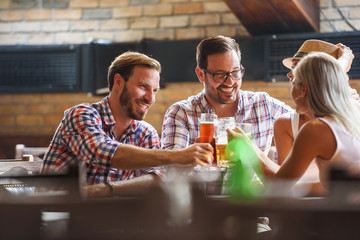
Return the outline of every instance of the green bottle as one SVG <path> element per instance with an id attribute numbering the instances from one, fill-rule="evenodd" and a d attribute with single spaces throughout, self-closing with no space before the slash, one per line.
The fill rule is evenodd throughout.
<path id="1" fill-rule="evenodd" d="M 229 141 L 225 151 L 226 154 L 231 163 L 230 169 L 231 171 L 229 179 L 229 186 L 228 184 L 229 194 L 233 197 L 241 201 L 252 201 L 258 199 L 261 191 L 263 187 L 260 179 L 263 179 L 262 176 L 261 168 L 259 159 L 252 145 L 251 141 L 245 137 L 243 138 L 234 138 Z"/>

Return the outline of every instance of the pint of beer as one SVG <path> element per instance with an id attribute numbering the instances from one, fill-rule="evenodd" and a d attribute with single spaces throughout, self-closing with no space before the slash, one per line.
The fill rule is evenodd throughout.
<path id="1" fill-rule="evenodd" d="M 215 142 L 215 133 L 216 135 L 215 128 L 215 124 L 217 119 L 217 115 L 212 113 L 203 113 L 201 114 L 200 125 L 200 142 L 203 143 L 210 143 L 212 146 L 214 150 L 213 155 L 214 158 L 213 165 L 217 165 L 216 159 Z"/>
<path id="2" fill-rule="evenodd" d="M 228 143 L 227 133 L 226 129 L 235 127 L 235 118 L 233 117 L 226 117 L 224 118 L 219 118 L 217 122 L 217 127 L 216 144 L 217 164 L 218 167 L 228 167 L 229 165 L 229 161 L 225 153 L 225 149 Z"/>

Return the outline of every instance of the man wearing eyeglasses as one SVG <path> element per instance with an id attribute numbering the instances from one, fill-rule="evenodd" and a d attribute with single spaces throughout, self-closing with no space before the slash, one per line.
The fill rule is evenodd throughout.
<path id="1" fill-rule="evenodd" d="M 219 118 L 226 117 L 235 117 L 236 123 L 251 123 L 253 126 L 252 136 L 261 150 L 268 150 L 273 134 L 273 125 L 275 120 L 281 115 L 292 110 L 289 106 L 278 100 L 271 97 L 266 92 L 253 92 L 241 90 L 241 85 L 245 70 L 241 63 L 241 54 L 239 46 L 234 39 L 222 36 L 217 36 L 202 40 L 197 47 L 197 51 L 196 55 L 197 65 L 195 71 L 199 80 L 205 86 L 202 92 L 185 100 L 176 103 L 169 107 L 165 114 L 162 131 L 161 143 L 163 148 L 168 149 L 174 149 L 183 148 L 193 144 L 200 133 L 200 117 L 201 113 L 215 113 Z"/>

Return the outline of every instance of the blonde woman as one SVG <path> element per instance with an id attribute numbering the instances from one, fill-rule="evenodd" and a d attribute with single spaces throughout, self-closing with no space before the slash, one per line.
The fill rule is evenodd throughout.
<path id="1" fill-rule="evenodd" d="M 340 43 L 335 45 L 324 41 L 312 39 L 305 41 L 293 57 L 285 58 L 283 61 L 284 66 L 291 70 L 287 75 L 290 81 L 292 81 L 294 77 L 292 71 L 302 58 L 311 52 L 323 52 L 335 57 L 346 73 L 350 70 L 354 56 L 352 50 L 348 47 Z M 300 114 L 296 112 L 287 113 L 279 117 L 274 124 L 274 135 L 277 153 L 277 162 L 280 166 L 283 163 L 290 151 L 293 143 L 302 125 L 311 119 L 311 116 L 307 114 Z M 310 170 L 306 173 L 307 177 L 303 180 L 309 179 L 313 179 L 318 172 L 316 167 L 313 163 Z M 350 94 L 356 101 L 360 100 L 356 90 L 350 88 Z"/>
<path id="2" fill-rule="evenodd" d="M 290 180 L 298 180 L 304 173 L 314 158 L 319 169 L 320 180 L 316 187 L 324 192 L 328 187 L 328 171 L 330 167 L 336 165 L 347 169 L 351 172 L 360 170 L 360 111 L 356 103 L 349 94 L 349 85 L 347 77 L 344 71 L 334 57 L 324 53 L 311 53 L 304 57 L 297 65 L 294 70 L 294 77 L 291 82 L 291 93 L 296 105 L 297 112 L 310 115 L 313 118 L 306 122 L 300 130 L 296 138 L 289 154 L 282 165 L 280 166 L 271 160 L 262 152 L 237 128 L 237 132 L 228 129 L 230 138 L 235 137 L 245 138 L 249 145 L 251 144 L 262 164 L 264 174 L 269 177 Z"/>

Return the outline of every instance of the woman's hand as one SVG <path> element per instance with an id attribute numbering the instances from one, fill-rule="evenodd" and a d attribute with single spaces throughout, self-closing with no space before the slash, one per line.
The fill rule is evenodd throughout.
<path id="1" fill-rule="evenodd" d="M 338 61 L 342 68 L 344 69 L 345 73 L 346 73 L 350 70 L 354 57 L 353 51 L 348 47 L 340 43 L 339 43 L 335 45 L 341 49 L 341 51 L 339 51 Z"/>
<path id="2" fill-rule="evenodd" d="M 247 139 L 245 140 L 251 142 L 251 141 L 245 132 L 240 129 L 239 127 L 235 127 L 234 129 L 230 129 L 230 128 L 227 129 L 228 137 L 228 141 L 229 141 L 234 138 L 242 138 Z"/>

